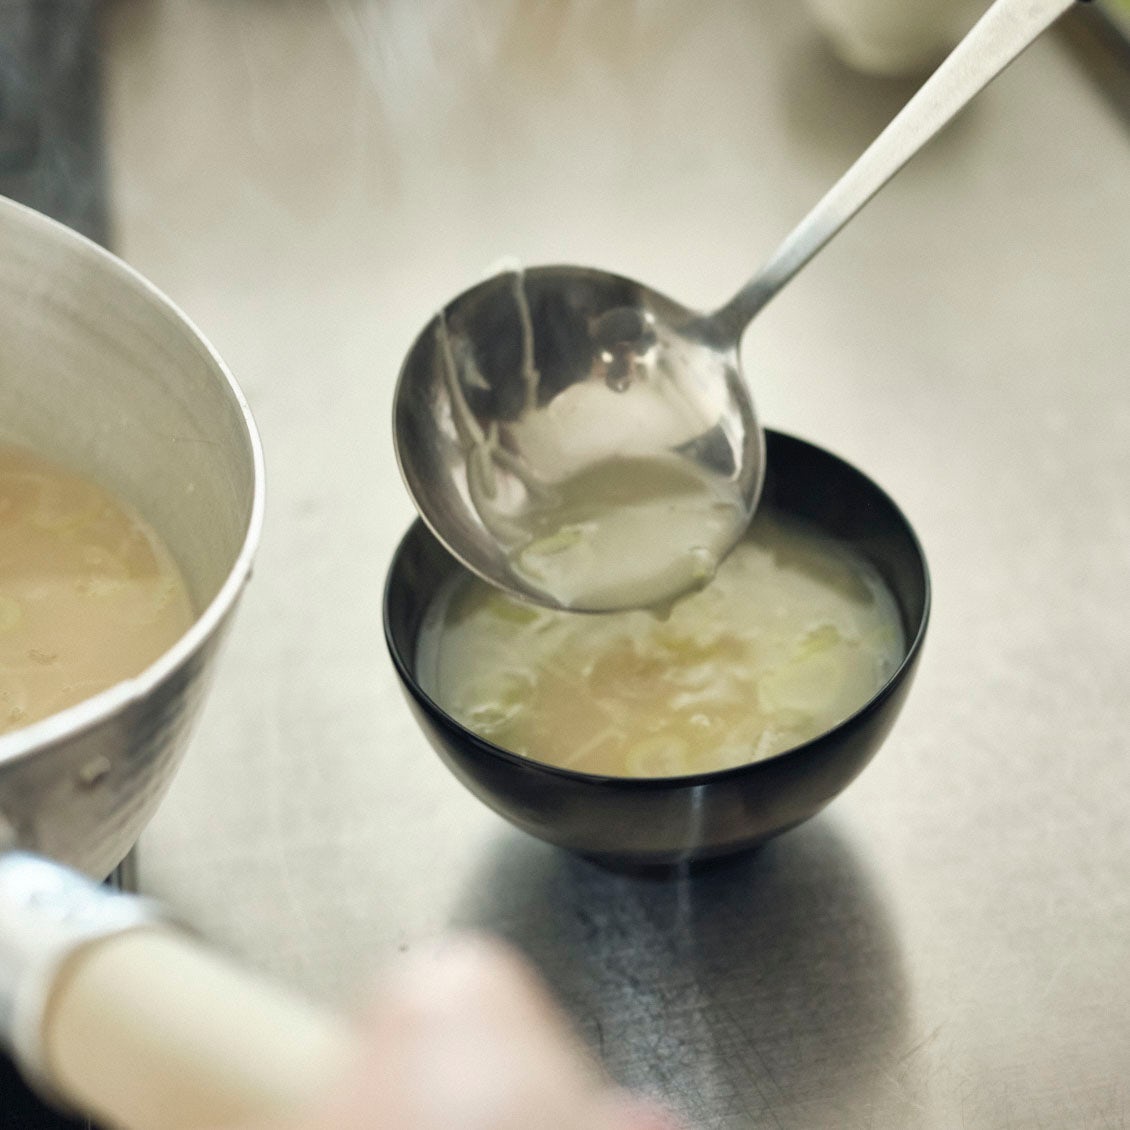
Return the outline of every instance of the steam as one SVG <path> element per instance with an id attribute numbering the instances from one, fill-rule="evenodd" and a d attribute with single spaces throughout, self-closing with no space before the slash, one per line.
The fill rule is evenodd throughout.
<path id="1" fill-rule="evenodd" d="M 368 0 L 327 0 L 332 15 L 370 88 L 373 102 L 390 131 L 417 139 L 471 99 L 507 118 L 523 120 L 526 126 L 537 122 L 537 100 L 518 106 L 514 89 L 520 85 L 529 100 L 531 86 L 538 88 L 534 98 L 556 98 L 566 94 L 592 112 L 585 125 L 590 129 L 615 124 L 600 119 L 619 116 L 624 101 L 623 84 L 637 71 L 641 54 L 662 64 L 664 49 L 675 50 L 687 20 L 656 0 L 628 0 L 610 5 L 602 0 L 570 0 L 558 4 L 525 0 L 435 0 L 427 4 L 404 0 L 373 3 Z M 532 66 L 537 68 L 537 83 L 515 81 Z"/>

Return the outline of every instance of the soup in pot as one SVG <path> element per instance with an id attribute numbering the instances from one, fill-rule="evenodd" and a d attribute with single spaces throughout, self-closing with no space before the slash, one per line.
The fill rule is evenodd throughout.
<path id="1" fill-rule="evenodd" d="M 192 623 L 193 612 L 185 583 L 172 557 L 152 527 L 124 501 L 98 485 L 21 447 L 0 446 L 0 733 L 8 732 L 72 705 L 124 679 L 135 676 L 167 649 Z"/>

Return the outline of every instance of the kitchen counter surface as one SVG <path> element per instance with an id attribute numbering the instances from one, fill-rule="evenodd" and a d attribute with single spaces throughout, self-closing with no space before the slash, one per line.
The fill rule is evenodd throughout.
<path id="1" fill-rule="evenodd" d="M 912 92 L 915 83 L 859 77 L 833 60 L 796 0 L 676 5 L 576 2 L 113 2 L 103 8 L 105 128 L 114 248 L 180 303 L 223 353 L 252 403 L 268 457 L 268 517 L 259 561 L 188 760 L 140 846 L 141 885 L 253 964 L 329 1003 L 348 1002 L 373 969 L 453 927 L 485 928 L 511 938 L 537 962 L 617 1079 L 662 1094 L 704 1128 L 1116 1127 L 1130 1119 L 1130 697 L 1130 316 L 1130 126 L 1061 31 L 1039 41 L 779 297 L 747 334 L 742 355 L 766 423 L 811 438 L 856 462 L 894 494 L 919 530 L 932 566 L 936 600 L 923 665 L 898 727 L 864 775 L 820 817 L 752 855 L 664 881 L 615 875 L 523 836 L 480 805 L 443 768 L 411 720 L 382 644 L 382 573 L 413 511 L 397 472 L 388 429 L 398 361 L 433 310 L 505 256 L 608 266 L 703 307 L 734 290 Z"/>

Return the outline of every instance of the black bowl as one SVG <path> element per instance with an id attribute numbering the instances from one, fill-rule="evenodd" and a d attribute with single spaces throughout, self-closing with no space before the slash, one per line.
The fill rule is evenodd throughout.
<path id="1" fill-rule="evenodd" d="M 860 710 L 824 734 L 770 758 L 726 770 L 672 778 L 626 778 L 597 776 L 551 766 L 511 753 L 483 739 L 452 718 L 423 691 L 416 680 L 416 644 L 425 611 L 444 579 L 462 568 L 419 520 L 411 527 L 392 558 L 384 595 L 384 627 L 388 646 L 409 703 L 430 742 L 458 779 L 488 806 L 526 832 L 568 849 L 620 865 L 662 865 L 717 856 L 747 849 L 798 824 L 817 813 L 858 775 L 886 738 L 905 700 L 920 654 L 930 606 L 929 575 L 921 546 L 906 518 L 886 493 L 853 466 L 808 442 L 780 433 L 767 432 L 767 474 L 761 506 L 806 520 L 860 554 L 874 566 L 893 593 L 902 617 L 908 650 L 890 679 Z"/>

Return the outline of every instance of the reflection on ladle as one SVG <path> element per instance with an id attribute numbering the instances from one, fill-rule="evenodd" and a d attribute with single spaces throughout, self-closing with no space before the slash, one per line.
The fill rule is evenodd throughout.
<path id="1" fill-rule="evenodd" d="M 536 602 L 585 612 L 661 604 L 705 582 L 740 537 L 757 503 L 763 478 L 764 440 L 741 372 L 738 347 L 744 329 L 769 300 L 845 225 L 874 194 L 982 88 L 1063 13 L 1075 0 L 998 0 L 931 78 L 790 235 L 764 267 L 730 301 L 711 314 L 697 313 L 632 280 L 587 267 L 542 267 L 496 276 L 453 299 L 417 339 L 404 363 L 394 400 L 394 438 L 403 476 L 424 519 L 452 553 L 483 578 Z"/>

